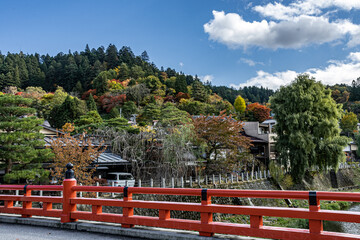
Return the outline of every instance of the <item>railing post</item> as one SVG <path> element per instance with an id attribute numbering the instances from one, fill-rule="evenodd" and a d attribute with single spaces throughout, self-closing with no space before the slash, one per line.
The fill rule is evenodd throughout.
<path id="1" fill-rule="evenodd" d="M 181 177 L 181 188 L 184 188 L 184 179 L 185 178 Z"/>
<path id="2" fill-rule="evenodd" d="M 132 207 L 123 207 L 123 217 L 129 217 L 133 216 L 134 210 Z M 124 196 L 123 201 L 125 202 L 132 201 L 132 193 L 129 193 L 128 188 L 129 187 L 124 187 L 123 192 L 124 190 Z M 121 226 L 125 228 L 131 228 L 135 225 L 131 224 L 123 224 L 122 222 Z"/>
<path id="3" fill-rule="evenodd" d="M 153 179 L 151 177 L 150 182 L 150 187 L 153 187 Z"/>
<path id="4" fill-rule="evenodd" d="M 171 188 L 175 188 L 175 181 L 173 176 L 171 179 Z"/>
<path id="5" fill-rule="evenodd" d="M 320 201 L 317 197 L 316 195 L 316 191 L 310 191 L 309 194 L 309 211 L 312 212 L 318 212 L 320 209 Z M 320 234 L 323 230 L 323 222 L 324 221 L 320 220 L 309 219 L 309 226 L 310 234 Z"/>
<path id="6" fill-rule="evenodd" d="M 24 218 L 32 217 L 30 216 L 32 215 L 26 214 L 26 210 L 32 208 L 32 202 L 28 201 L 23 201 L 23 205 L 22 216 Z M 27 186 L 29 185 L 25 185 L 24 188 L 24 197 L 30 197 L 31 195 L 31 190 L 27 189 Z"/>
<path id="7" fill-rule="evenodd" d="M 190 176 L 189 180 L 190 188 L 192 188 L 192 176 Z"/>
<path id="8" fill-rule="evenodd" d="M 61 221 L 62 223 L 78 221 L 75 219 L 71 218 L 71 212 L 76 211 L 76 204 L 71 204 L 71 200 L 72 198 L 76 198 L 76 191 L 73 191 L 71 187 L 76 186 L 76 180 L 74 177 L 74 171 L 72 170 L 73 166 L 70 162 L 66 166 L 67 170 L 65 173 L 65 178 L 63 182 L 63 200 L 62 205 L 63 203 L 63 208 L 61 216 Z"/>
<path id="9" fill-rule="evenodd" d="M 211 212 L 202 212 L 200 213 L 201 217 L 201 223 L 206 230 L 210 230 L 209 231 L 200 231 L 199 234 L 201 236 L 211 237 L 215 234 L 209 229 L 211 229 L 208 224 L 212 222 L 213 222 L 213 213 Z M 201 205 L 204 206 L 211 205 L 211 196 L 208 195 L 207 190 L 208 189 L 202 189 L 201 194 Z"/>
<path id="10" fill-rule="evenodd" d="M 205 178 L 205 185 L 208 185 L 208 175 L 206 175 Z"/>
<path id="11" fill-rule="evenodd" d="M 253 228 L 259 229 L 259 228 L 263 226 L 263 218 L 262 216 L 254 215 L 250 215 L 250 227 Z"/>
<path id="12" fill-rule="evenodd" d="M 142 183 L 140 178 L 138 181 L 138 187 L 142 187 Z"/>
<path id="13" fill-rule="evenodd" d="M 113 198 L 115 197 L 115 193 L 113 191 L 111 194 L 112 199 Z M 114 182 L 112 182 L 111 185 L 113 188 L 115 186 Z"/>

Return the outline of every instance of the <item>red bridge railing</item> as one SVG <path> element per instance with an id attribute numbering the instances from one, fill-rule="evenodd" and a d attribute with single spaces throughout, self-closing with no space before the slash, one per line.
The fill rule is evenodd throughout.
<path id="1" fill-rule="evenodd" d="M 0 195 L 0 201 L 4 201 L 4 205 L 0 207 L 0 213 L 21 214 L 22 217 L 31 217 L 32 215 L 54 217 L 59 217 L 63 223 L 76 221 L 79 219 L 104 222 L 120 223 L 122 227 L 130 228 L 136 225 L 198 231 L 203 236 L 211 236 L 216 233 L 277 239 L 360 239 L 360 235 L 323 231 L 323 221 L 335 221 L 360 223 L 360 212 L 323 210 L 320 209 L 320 200 L 360 202 L 360 193 L 327 192 L 289 191 L 232 190 L 216 189 L 183 189 L 161 188 L 121 187 L 77 186 L 75 178 L 64 179 L 63 186 L 17 185 L 0 185 L 0 190 L 24 190 L 24 196 L 12 195 Z M 267 198 L 274 199 L 301 199 L 309 201 L 309 208 L 293 208 L 246 206 L 212 204 L 211 197 Z M 263 226 L 263 216 L 309 219 L 309 229 L 288 228 L 267 226 Z M 202 203 L 132 200 L 134 194 L 199 196 Z M 213 222 L 213 213 L 246 215 L 250 216 L 250 224 L 239 224 L 224 222 Z M 123 199 L 105 199 L 77 197 L 77 192 L 107 192 L 120 193 L 124 195 Z M 170 211 L 181 211 L 200 212 L 200 220 L 175 219 L 171 217 Z M 160 212 L 157 217 L 134 215 L 134 208 L 156 209 Z M 62 197 L 36 196 L 30 195 L 33 190 L 54 191 L 63 191 Z M 122 207 L 123 214 L 105 213 L 101 210 L 103 206 L 109 206 Z M 93 206 L 91 212 L 77 211 L 76 207 L 79 203 Z M 43 202 L 42 208 L 32 208 L 32 202 Z M 62 203 L 62 210 L 53 209 L 52 203 Z M 22 207 L 14 207 L 14 200 L 23 202 Z"/>

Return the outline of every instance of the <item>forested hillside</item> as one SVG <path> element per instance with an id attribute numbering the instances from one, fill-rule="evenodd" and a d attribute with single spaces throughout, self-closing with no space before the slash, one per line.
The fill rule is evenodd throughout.
<path id="1" fill-rule="evenodd" d="M 0 54 L 0 90 L 7 86 L 15 86 L 19 88 L 24 89 L 29 86 L 37 86 L 41 87 L 46 91 L 54 92 L 57 86 L 61 86 L 68 92 L 77 92 L 86 91 L 95 87 L 91 83 L 100 72 L 118 68 L 119 71 L 118 80 L 143 78 L 151 75 L 158 77 L 163 84 L 166 79 L 173 77 L 182 78 L 184 85 L 188 86 L 198 79 L 196 76 L 186 75 L 178 72 L 174 69 L 168 68 L 166 70 L 162 67 L 159 69 L 150 59 L 146 51 L 137 56 L 132 51 L 130 47 L 122 47 L 119 51 L 115 45 L 110 44 L 106 49 L 102 46 L 96 49 L 94 48 L 90 49 L 88 44 L 84 51 L 79 52 L 59 53 L 55 56 L 46 55 L 17 53 Z M 237 90 L 223 86 L 219 87 L 210 85 L 205 87 L 233 104 L 237 95 L 241 95 L 250 102 L 255 102 L 266 103 L 273 91 L 268 89 L 252 87 Z M 177 91 L 183 90 L 178 83 L 176 88 L 172 86 Z"/>

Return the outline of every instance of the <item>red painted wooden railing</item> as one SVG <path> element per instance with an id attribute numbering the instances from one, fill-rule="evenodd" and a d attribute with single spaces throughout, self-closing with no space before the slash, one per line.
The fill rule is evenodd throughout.
<path id="1" fill-rule="evenodd" d="M 122 227 L 130 228 L 136 225 L 198 231 L 203 236 L 211 236 L 216 233 L 279 239 L 360 239 L 359 235 L 323 231 L 323 220 L 360 223 L 360 212 L 340 211 L 320 210 L 320 200 L 360 202 L 360 193 L 336 192 L 280 191 L 242 190 L 207 189 L 191 189 L 124 187 L 82 186 L 76 186 L 76 179 L 65 179 L 62 186 L 20 185 L 0 185 L 0 190 L 24 190 L 24 195 L 0 195 L 0 200 L 4 201 L 4 205 L 0 207 L 0 213 L 21 214 L 22 217 L 31 217 L 32 215 L 54 217 L 59 217 L 63 223 L 76 221 L 79 219 L 106 222 L 120 223 Z M 267 198 L 274 199 L 303 199 L 309 201 L 309 209 L 297 208 L 267 207 L 244 206 L 211 204 L 211 197 Z M 263 216 L 309 219 L 309 229 L 288 228 L 267 226 L 263 226 Z M 176 195 L 193 196 L 200 196 L 202 203 L 152 201 L 132 200 L 134 194 Z M 238 224 L 223 222 L 213 222 L 213 213 L 250 215 L 250 224 Z M 78 198 L 76 192 L 111 192 L 124 194 L 123 199 Z M 171 218 L 170 210 L 200 212 L 200 220 L 191 220 Z M 140 216 L 134 214 L 134 208 L 158 209 L 159 213 L 158 217 Z M 30 195 L 33 190 L 54 191 L 63 191 L 63 197 L 37 196 Z M 102 213 L 102 206 L 111 206 L 122 207 L 124 214 Z M 92 206 L 92 212 L 76 211 L 76 204 L 86 204 Z M 43 202 L 43 208 L 32 208 L 32 202 Z M 62 203 L 63 209 L 59 210 L 51 208 L 53 203 Z M 14 207 L 14 200 L 23 202 L 22 207 Z"/>

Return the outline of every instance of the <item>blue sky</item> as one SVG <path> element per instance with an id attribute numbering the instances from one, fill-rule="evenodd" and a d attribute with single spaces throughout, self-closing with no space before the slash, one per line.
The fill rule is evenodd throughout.
<path id="1" fill-rule="evenodd" d="M 184 0 L 180 1 L 158 0 L 140 0 L 94 1 L 88 0 L 66 1 L 42 1 L 38 0 L 26 1 L 1 0 L 0 5 L 0 51 L 4 54 L 11 52 L 37 53 L 54 55 L 59 52 L 82 51 L 88 43 L 90 48 L 114 44 L 119 48 L 123 46 L 130 46 L 136 55 L 140 55 L 142 51 L 147 50 L 151 60 L 158 66 L 170 67 L 187 74 L 198 75 L 205 81 L 210 80 L 212 84 L 239 87 L 250 85 L 262 86 L 275 89 L 290 82 L 300 73 L 307 72 L 325 84 L 348 83 L 360 76 L 360 0 L 303 0 L 291 1 L 207 0 Z"/>

